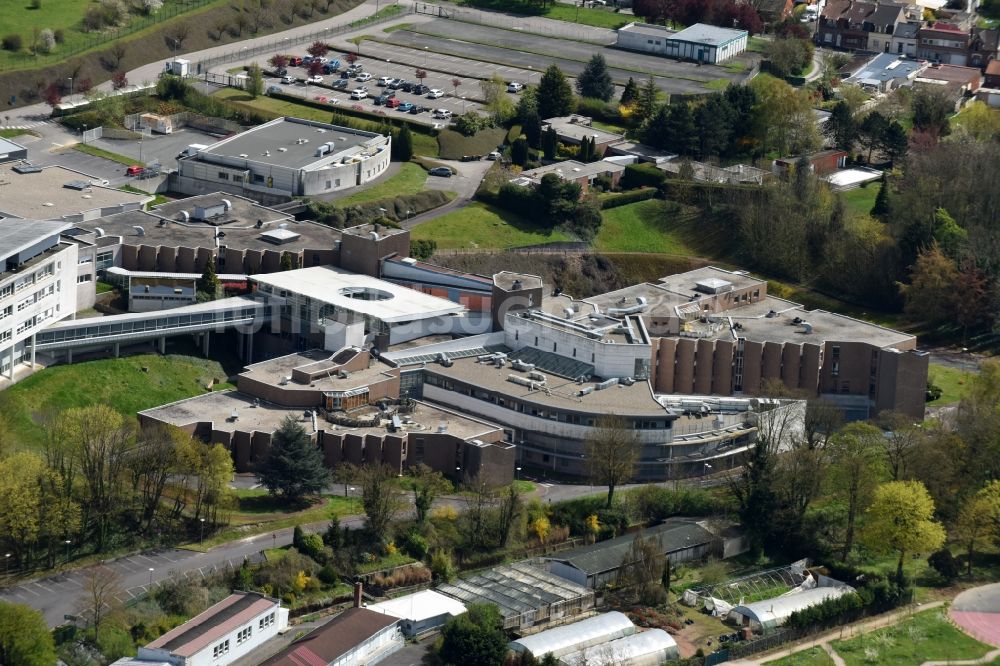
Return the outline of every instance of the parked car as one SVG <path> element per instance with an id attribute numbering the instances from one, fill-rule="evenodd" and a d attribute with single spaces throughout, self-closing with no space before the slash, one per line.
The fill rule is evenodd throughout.
<path id="1" fill-rule="evenodd" d="M 387 76 L 381 76 L 377 81 L 376 85 L 381 87 L 385 87 L 389 85 L 389 84 L 393 79 Z"/>
<path id="2" fill-rule="evenodd" d="M 276 85 L 270 85 L 266 90 L 266 94 L 280 93 L 284 91 L 280 86 Z"/>
<path id="3" fill-rule="evenodd" d="M 384 95 L 379 95 L 373 99 L 375 105 L 380 106 L 385 104 L 390 98 L 389 96 L 382 94 Z"/>
<path id="4" fill-rule="evenodd" d="M 391 97 L 385 101 L 385 106 L 388 108 L 396 108 L 401 106 L 401 102 L 395 97 Z"/>
<path id="5" fill-rule="evenodd" d="M 291 84 L 295 82 L 295 77 L 294 77 L 290 75 L 286 75 L 281 78 L 281 83 L 286 84 Z"/>
<path id="6" fill-rule="evenodd" d="M 314 75 L 309 77 L 304 81 L 308 84 L 317 84 L 323 82 L 323 77 L 319 75 Z"/>
<path id="7" fill-rule="evenodd" d="M 437 119 L 450 119 L 453 115 L 451 111 L 447 109 L 440 108 L 433 111 L 433 117 Z"/>
<path id="8" fill-rule="evenodd" d="M 315 56 L 317 57 L 313 57 L 313 62 L 318 62 L 321 64 L 325 64 L 328 62 L 328 58 L 320 56 Z"/>
<path id="9" fill-rule="evenodd" d="M 274 69 L 273 75 L 277 77 L 283 77 L 288 74 L 288 72 L 286 68 L 279 68 L 275 70 Z"/>
<path id="10" fill-rule="evenodd" d="M 141 175 L 144 170 L 143 166 L 137 165 L 131 165 L 126 168 L 126 175 L 131 176 L 136 176 Z"/>
<path id="11" fill-rule="evenodd" d="M 441 166 L 433 168 L 428 171 L 428 175 L 443 177 L 451 177 L 453 174 L 452 170 L 448 167 Z"/>
<path id="12" fill-rule="evenodd" d="M 341 78 L 334 82 L 331 86 L 335 89 L 346 90 L 349 85 L 349 79 Z"/>
<path id="13" fill-rule="evenodd" d="M 301 64 L 304 66 L 309 64 L 314 60 L 314 56 L 308 55 L 301 58 Z"/>
<path id="14" fill-rule="evenodd" d="M 331 105 L 336 105 L 340 104 L 340 99 L 331 97 L 329 97 L 327 103 Z"/>
<path id="15" fill-rule="evenodd" d="M 352 100 L 360 100 L 365 99 L 368 95 L 367 90 L 361 88 L 353 90 L 350 96 Z"/>
<path id="16" fill-rule="evenodd" d="M 397 109 L 402 112 L 410 112 L 415 107 L 412 103 L 407 102 L 403 102 L 398 105 Z"/>
<path id="17" fill-rule="evenodd" d="M 362 72 L 356 76 L 356 81 L 362 82 L 366 82 L 372 79 L 372 75 L 367 72 Z"/>
<path id="18" fill-rule="evenodd" d="M 406 83 L 406 81 L 402 79 L 394 78 L 386 86 L 393 90 L 397 90 L 401 89 L 402 85 Z"/>
<path id="19" fill-rule="evenodd" d="M 429 107 L 418 105 L 414 105 L 412 109 L 408 112 L 412 114 L 417 114 L 424 113 L 430 110 Z"/>
<path id="20" fill-rule="evenodd" d="M 508 83 L 507 88 L 507 92 L 512 93 L 518 93 L 522 91 L 524 87 L 522 83 L 512 81 Z"/>
<path id="21" fill-rule="evenodd" d="M 405 92 L 412 92 L 413 89 L 417 84 L 409 81 L 401 80 L 398 84 L 397 88 Z"/>
<path id="22" fill-rule="evenodd" d="M 324 74 L 330 75 L 338 71 L 340 67 L 340 62 L 336 60 L 335 61 L 329 62 L 324 65 L 323 70 Z"/>
<path id="23" fill-rule="evenodd" d="M 426 97 L 430 99 L 436 99 L 440 98 L 444 96 L 444 92 L 439 89 L 431 89 L 427 92 Z"/>
<path id="24" fill-rule="evenodd" d="M 502 155 L 499 151 L 491 151 L 486 157 L 487 160 L 494 161 L 501 159 Z"/>
<path id="25" fill-rule="evenodd" d="M 415 84 L 410 92 L 417 95 L 423 95 L 429 92 L 430 88 L 422 84 Z"/>

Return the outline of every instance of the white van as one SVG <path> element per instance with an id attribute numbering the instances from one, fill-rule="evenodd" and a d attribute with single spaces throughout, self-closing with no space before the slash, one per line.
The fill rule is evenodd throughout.
<path id="1" fill-rule="evenodd" d="M 208 148 L 208 146 L 204 144 L 190 144 L 178 154 L 177 159 L 190 157 L 196 155 L 198 151 Z"/>

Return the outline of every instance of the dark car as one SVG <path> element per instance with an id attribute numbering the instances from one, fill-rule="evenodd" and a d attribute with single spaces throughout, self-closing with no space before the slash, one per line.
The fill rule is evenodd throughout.
<path id="1" fill-rule="evenodd" d="M 429 175 L 443 177 L 451 177 L 453 174 L 452 170 L 448 167 L 442 167 L 431 168 L 428 172 Z"/>
<path id="2" fill-rule="evenodd" d="M 413 114 L 417 114 L 424 113 L 430 110 L 430 108 L 425 106 L 415 105 L 410 109 L 409 113 Z"/>
<path id="3" fill-rule="evenodd" d="M 350 83 L 348 79 L 342 78 L 332 83 L 331 85 L 334 89 L 338 89 L 345 90 L 348 88 Z"/>
<path id="4" fill-rule="evenodd" d="M 382 94 L 375 98 L 374 103 L 377 105 L 384 105 L 391 99 L 395 99 L 395 94 L 391 92 Z"/>
<path id="5" fill-rule="evenodd" d="M 412 88 L 416 85 L 412 82 L 406 81 L 401 81 L 397 89 L 407 92 L 412 92 Z"/>
<path id="6" fill-rule="evenodd" d="M 285 68 L 278 68 L 273 71 L 274 76 L 277 77 L 283 77 L 287 75 L 289 71 Z"/>
<path id="7" fill-rule="evenodd" d="M 393 90 L 398 90 L 403 89 L 403 86 L 408 83 L 402 79 L 395 79 L 389 83 L 388 87 Z"/>
<path id="8" fill-rule="evenodd" d="M 344 70 L 340 72 L 340 78 L 344 80 L 351 78 L 351 74 L 346 70 Z"/>
<path id="9" fill-rule="evenodd" d="M 429 87 L 422 84 L 418 84 L 413 86 L 410 92 L 417 95 L 424 95 L 431 91 Z"/>

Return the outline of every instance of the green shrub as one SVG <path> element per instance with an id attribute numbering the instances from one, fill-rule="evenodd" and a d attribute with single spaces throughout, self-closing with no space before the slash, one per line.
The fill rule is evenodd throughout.
<path id="1" fill-rule="evenodd" d="M 522 134 L 522 124 L 514 124 L 508 131 L 506 139 L 506 143 L 511 144 Z"/>
<path id="2" fill-rule="evenodd" d="M 421 239 L 419 240 L 411 240 L 410 247 L 410 256 L 419 260 L 425 260 L 429 258 L 436 252 L 437 248 L 436 240 L 432 239 Z"/>
<path id="3" fill-rule="evenodd" d="M 437 190 L 426 190 L 412 195 L 402 196 L 374 201 L 347 207 L 337 206 L 335 202 L 328 202 L 313 200 L 309 202 L 310 213 L 315 221 L 336 228 L 343 228 L 376 222 L 387 223 L 395 223 L 443 205 L 451 199 L 450 194 Z"/>
<path id="4" fill-rule="evenodd" d="M 435 580 L 446 582 L 452 581 L 457 571 L 450 552 L 443 549 L 438 549 L 431 557 L 430 569 Z"/>
<path id="5" fill-rule="evenodd" d="M 626 190 L 635 189 L 643 187 L 653 187 L 657 188 L 662 187 L 666 180 L 666 173 L 650 164 L 639 164 L 627 165 L 620 181 L 621 188 Z"/>
<path id="6" fill-rule="evenodd" d="M 577 99 L 576 113 L 601 121 L 613 124 L 618 124 L 623 121 L 619 112 L 619 108 L 617 102 L 605 102 L 599 99 L 582 97 Z"/>
<path id="7" fill-rule="evenodd" d="M 416 559 L 423 560 L 428 551 L 428 543 L 427 539 L 417 532 L 410 532 L 405 538 L 402 544 L 407 553 Z"/>
<path id="8" fill-rule="evenodd" d="M 600 198 L 602 209 L 608 209 L 626 205 L 654 198 L 657 193 L 657 189 L 650 187 L 644 187 L 626 192 L 607 195 Z"/>
<path id="9" fill-rule="evenodd" d="M 482 130 L 488 128 L 491 124 L 488 118 L 473 111 L 461 115 L 456 118 L 454 122 L 455 129 L 464 136 L 470 137 Z"/>
<path id="10" fill-rule="evenodd" d="M 329 587 L 336 585 L 339 579 L 336 571 L 330 564 L 326 564 L 321 568 L 317 574 L 317 577 L 321 583 Z"/>
<path id="11" fill-rule="evenodd" d="M 2 37 L 2 48 L 7 51 L 16 52 L 21 51 L 23 47 L 23 38 L 18 34 L 10 34 Z"/>

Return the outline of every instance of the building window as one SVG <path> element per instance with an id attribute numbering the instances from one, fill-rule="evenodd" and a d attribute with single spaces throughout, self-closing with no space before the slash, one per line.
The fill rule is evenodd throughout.
<path id="1" fill-rule="evenodd" d="M 83 275 L 79 275 L 77 279 L 77 284 L 87 283 L 92 281 L 92 274 L 85 274 Z"/>
<path id="2" fill-rule="evenodd" d="M 263 629 L 273 625 L 275 621 L 275 613 L 271 612 L 259 620 L 259 629 Z"/>
<path id="3" fill-rule="evenodd" d="M 228 639 L 216 645 L 213 649 L 213 658 L 217 659 L 222 656 L 228 654 L 230 646 L 230 642 Z"/>
<path id="4" fill-rule="evenodd" d="M 238 632 L 237 639 L 237 645 L 241 644 L 247 641 L 251 637 L 252 631 L 252 626 L 248 626 Z"/>
<path id="5" fill-rule="evenodd" d="M 264 176 L 261 174 L 252 174 L 252 182 L 256 184 L 259 184 L 264 182 Z"/>
<path id="6" fill-rule="evenodd" d="M 221 180 L 228 181 L 229 179 L 229 174 L 225 172 L 218 172 L 218 179 Z"/>
<path id="7" fill-rule="evenodd" d="M 103 270 L 113 265 L 114 257 L 114 251 L 105 251 L 97 254 L 96 257 L 96 266 L 97 270 Z"/>

